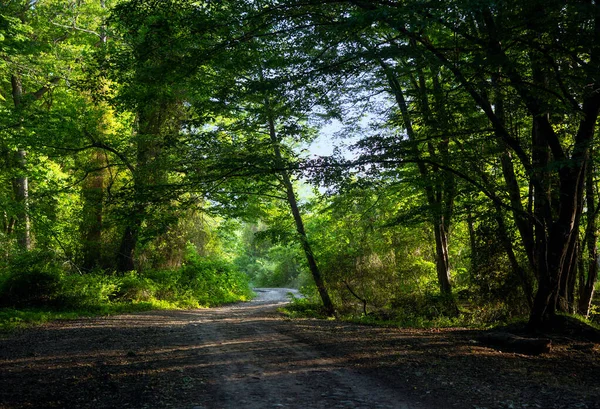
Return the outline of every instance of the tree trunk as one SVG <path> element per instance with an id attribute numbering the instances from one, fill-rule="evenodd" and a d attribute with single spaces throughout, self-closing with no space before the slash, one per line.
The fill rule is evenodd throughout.
<path id="1" fill-rule="evenodd" d="M 31 250 L 31 232 L 29 212 L 29 186 L 26 168 L 26 151 L 22 149 L 18 149 L 15 155 L 15 167 L 19 174 L 13 178 L 13 189 L 16 201 L 18 205 L 18 210 L 16 216 L 16 221 L 15 230 L 17 234 L 17 242 L 20 249 L 26 251 Z M 23 89 L 20 77 L 17 75 L 12 75 L 11 80 L 13 103 L 17 110 L 22 106 Z"/>
<path id="2" fill-rule="evenodd" d="M 584 239 L 584 245 L 587 251 L 585 263 L 581 255 L 581 262 L 579 288 L 578 313 L 586 317 L 589 316 L 599 269 L 598 262 L 598 251 L 597 212 L 595 187 L 593 178 L 594 172 L 594 167 L 591 163 L 586 172 L 586 195 L 587 221 Z"/>
<path id="3" fill-rule="evenodd" d="M 144 222 L 148 216 L 148 204 L 155 200 L 153 193 L 156 187 L 165 182 L 166 173 L 161 163 L 162 157 L 162 148 L 165 136 L 171 132 L 179 132 L 180 121 L 175 111 L 176 102 L 168 101 L 160 101 L 155 104 L 148 104 L 140 108 L 138 115 L 138 131 L 135 136 L 137 145 L 136 160 L 136 165 L 133 171 L 133 192 L 132 205 L 126 217 L 125 226 L 116 259 L 117 269 L 120 272 L 135 270 L 135 252 Z"/>
<path id="4" fill-rule="evenodd" d="M 436 270 L 441 294 L 445 296 L 452 296 L 452 287 L 450 281 L 449 268 L 447 235 L 445 231 L 444 222 L 443 220 L 438 220 L 434 227 L 434 231 L 436 250 Z"/>
<path id="5" fill-rule="evenodd" d="M 83 217 L 81 228 L 83 243 L 83 269 L 88 271 L 96 267 L 100 266 L 102 257 L 102 238 L 103 216 L 104 186 L 105 170 L 95 170 L 89 174 L 83 184 L 82 190 L 83 202 Z M 90 163 L 95 167 L 102 168 L 105 162 L 102 152 L 95 152 Z"/>
<path id="6" fill-rule="evenodd" d="M 543 262 L 538 267 L 539 287 L 529 321 L 530 327 L 536 328 L 542 325 L 544 321 L 554 315 L 559 288 L 563 272 L 565 258 L 570 256 L 569 249 L 573 239 L 578 234 L 580 217 L 583 210 L 583 194 L 586 176 L 586 170 L 589 165 L 589 159 L 590 145 L 593 138 L 600 108 L 600 95 L 596 93 L 585 99 L 583 105 L 583 115 L 579 125 L 572 154 L 569 160 L 569 166 L 564 165 L 558 170 L 559 182 L 558 201 L 557 205 L 558 213 L 555 219 L 540 241 L 545 245 L 538 250 L 543 251 L 537 258 Z M 549 132 L 553 132 L 551 127 L 546 126 Z"/>
<path id="7" fill-rule="evenodd" d="M 589 262 L 587 272 L 587 277 L 583 280 L 581 280 L 579 294 L 578 309 L 578 313 L 586 317 L 589 317 L 592 302 L 595 290 L 595 287 L 598 276 L 598 255 L 596 249 L 589 257 Z M 593 240 L 597 241 L 597 237 Z"/>
<path id="8" fill-rule="evenodd" d="M 29 205 L 29 190 L 28 179 L 26 175 L 26 153 L 23 149 L 16 152 L 16 166 L 20 174 L 13 179 L 13 184 L 15 199 L 18 205 L 18 210 L 16 216 L 16 221 L 17 221 L 15 230 L 17 235 L 17 242 L 21 250 L 27 251 L 31 250 L 31 235 L 30 228 Z"/>
<path id="9" fill-rule="evenodd" d="M 134 220 L 131 220 L 126 226 L 122 236 L 116 259 L 117 269 L 118 272 L 122 273 L 135 270 L 135 266 L 134 257 L 141 225 L 141 220 L 135 216 Z"/>
<path id="10" fill-rule="evenodd" d="M 439 175 L 439 171 L 430 172 L 423 162 L 417 162 L 419 172 L 426 184 L 424 188 L 428 203 L 431 209 L 436 251 L 436 271 L 441 294 L 447 299 L 447 305 L 452 315 L 458 315 L 458 309 L 452 293 L 448 254 L 448 240 L 449 220 L 451 216 L 454 197 L 454 183 L 453 176 L 444 175 L 442 182 L 433 182 L 432 173 Z M 408 108 L 401 85 L 393 71 L 381 60 L 380 63 L 402 115 L 408 137 L 413 142 L 417 140 Z M 446 141 L 441 141 L 442 161 L 448 160 L 447 146 Z M 423 101 L 422 105 L 427 117 L 430 112 L 427 101 Z M 434 148 L 431 143 L 427 145 L 431 155 L 435 155 Z M 420 157 L 417 146 L 412 149 L 416 158 Z M 422 88 L 424 79 L 421 73 L 420 78 Z M 432 122 L 426 118 L 425 123 Z M 425 89 L 421 89 L 420 93 L 424 93 Z"/>
<path id="11" fill-rule="evenodd" d="M 286 170 L 284 171 L 282 154 L 279 145 L 279 139 L 276 132 L 275 123 L 270 110 L 270 105 L 267 99 L 265 105 L 268 111 L 268 123 L 270 139 L 275 155 L 275 163 L 280 168 L 279 172 L 286 194 L 287 200 L 291 210 L 300 242 L 304 251 L 308 264 L 309 268 L 327 314 L 330 316 L 335 316 L 335 309 L 327 290 L 319 268 L 306 233 L 301 213 L 298 207 L 297 201 L 292 182 Z"/>
<path id="12" fill-rule="evenodd" d="M 576 277 L 577 265 L 577 261 L 579 257 L 579 253 L 578 238 L 576 233 L 573 233 L 570 244 L 569 244 L 562 269 L 561 278 L 557 303 L 557 311 L 565 313 L 573 313 L 575 304 L 574 296 L 573 292 L 574 288 L 573 278 Z"/>
<path id="13" fill-rule="evenodd" d="M 556 220 L 548 231 L 541 239 L 537 257 L 539 261 L 537 272 L 538 278 L 538 291 L 536 295 L 530 317 L 529 324 L 531 328 L 538 328 L 555 315 L 561 282 L 565 273 L 565 261 L 571 257 L 574 250 L 572 246 L 573 235 L 577 235 L 580 208 L 578 204 L 581 199 L 580 189 L 582 184 L 583 174 L 582 166 L 573 165 L 570 169 L 561 169 L 560 192 L 560 212 Z"/>
<path id="14" fill-rule="evenodd" d="M 474 220 L 472 210 L 470 204 L 467 209 L 467 224 L 469 236 L 470 252 L 470 269 L 472 274 L 474 274 L 478 267 L 476 255 L 476 240 L 475 233 Z"/>

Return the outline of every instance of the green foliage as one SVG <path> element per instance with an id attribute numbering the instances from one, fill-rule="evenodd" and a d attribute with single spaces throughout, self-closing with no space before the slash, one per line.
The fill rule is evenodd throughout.
<path id="1" fill-rule="evenodd" d="M 321 302 L 316 298 L 299 298 L 293 297 L 288 305 L 280 309 L 284 315 L 290 318 L 327 318 L 328 315 Z"/>
<path id="2" fill-rule="evenodd" d="M 180 269 L 166 270 L 152 270 L 144 273 L 130 272 L 123 275 L 107 274 L 100 270 L 82 274 L 66 271 L 51 253 L 30 252 L 14 258 L 0 273 L 0 316 L 2 320 L 0 327 L 9 327 L 28 322 L 42 322 L 53 317 L 94 314 L 102 314 L 154 308 L 193 308 L 214 306 L 225 303 L 250 300 L 253 295 L 248 285 L 247 277 L 224 259 L 204 259 L 190 249 L 184 266 Z"/>
<path id="3" fill-rule="evenodd" d="M 297 288 L 307 280 L 307 269 L 300 249 L 295 245 L 275 245 L 269 249 L 262 257 L 253 257 L 249 255 L 242 255 L 236 258 L 236 263 L 250 278 L 254 286 L 261 287 L 288 287 Z"/>
<path id="4" fill-rule="evenodd" d="M 289 230 L 280 228 L 274 220 L 272 225 L 268 226 L 262 222 L 257 224 L 246 223 L 241 226 L 235 239 L 237 243 L 233 251 L 235 255 L 234 262 L 249 278 L 253 285 L 257 287 L 285 287 L 298 288 L 308 283 L 310 279 L 305 257 L 300 247 Z"/>
<path id="5" fill-rule="evenodd" d="M 181 269 L 181 279 L 179 283 L 182 288 L 187 288 L 198 302 L 202 306 L 211 306 L 219 303 L 223 303 L 248 300 L 253 297 L 249 287 L 248 279 L 246 275 L 242 273 L 231 263 L 222 259 L 203 259 L 193 252 L 188 256 L 186 261 Z"/>
<path id="6" fill-rule="evenodd" d="M 58 312 L 45 309 L 22 309 L 0 308 L 0 331 L 8 331 L 31 324 L 41 324 L 50 321 L 61 319 L 74 319 L 83 314 L 74 312 Z"/>
<path id="7" fill-rule="evenodd" d="M 0 306 L 23 307 L 55 306 L 60 302 L 64 273 L 61 267 L 59 266 L 51 253 L 40 251 L 34 251 L 20 254 L 12 259 L 5 269 L 5 273 L 0 276 Z"/>
<path id="8" fill-rule="evenodd" d="M 443 9 L 434 2 L 347 2 L 140 0 L 72 0 L 5 1 L 0 10 L 0 304 L 9 324 L 64 314 L 71 310 L 102 313 L 134 308 L 200 307 L 250 298 L 248 280 L 258 286 L 302 286 L 310 283 L 306 261 L 286 202 L 306 179 L 327 184 L 329 196 L 298 199 L 309 245 L 337 307 L 343 315 L 370 322 L 390 321 L 419 326 L 508 321 L 528 312 L 531 291 L 559 282 L 563 261 L 550 258 L 574 250 L 569 289 L 572 308 L 596 258 L 598 204 L 598 83 L 597 4 L 551 2 L 539 8 L 536 2 L 448 2 Z M 316 137 L 318 124 L 334 118 L 345 124 L 340 134 L 352 135 L 354 162 L 335 157 L 306 160 L 302 147 Z M 440 235 L 446 238 L 451 284 L 462 314 L 458 321 L 448 318 L 454 298 L 439 295 Z M 306 299 L 293 301 L 294 314 L 319 315 L 314 288 L 308 287 Z M 31 253 L 21 239 L 30 220 Z M 561 251 L 542 252 L 551 245 L 564 245 Z M 566 245 L 563 237 L 578 237 L 576 245 Z M 597 300 L 590 313 L 598 319 Z M 555 271 L 533 271 L 547 265 Z"/>

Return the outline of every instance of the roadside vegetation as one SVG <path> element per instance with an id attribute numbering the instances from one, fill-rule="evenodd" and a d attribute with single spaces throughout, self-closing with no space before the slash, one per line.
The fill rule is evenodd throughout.
<path id="1" fill-rule="evenodd" d="M 12 329 L 30 324 L 37 324 L 57 319 L 65 319 L 159 309 L 206 308 L 223 304 L 250 300 L 253 294 L 249 287 L 247 276 L 237 270 L 233 264 L 222 259 L 201 258 L 192 252 L 188 253 L 181 268 L 144 271 L 143 274 L 133 271 L 122 274 L 109 274 L 105 271 L 94 271 L 84 274 L 69 270 L 51 254 L 33 251 L 16 258 L 3 270 L 0 282 L 0 330 Z"/>
<path id="2" fill-rule="evenodd" d="M 526 319 L 529 330 L 537 331 L 567 313 L 598 322 L 600 171 L 598 164 L 600 100 L 600 6 L 596 2 L 522 1 L 446 1 L 441 9 L 436 1 L 304 1 L 78 0 L 14 0 L 0 8 L 0 327 L 8 327 L 60 317 L 160 308 L 197 308 L 250 299 L 252 286 L 290 286 L 302 288 L 307 298 L 293 302 L 288 313 L 344 317 L 370 323 L 391 322 L 404 326 L 490 326 Z M 329 148 L 327 155 L 314 149 L 319 143 Z"/>

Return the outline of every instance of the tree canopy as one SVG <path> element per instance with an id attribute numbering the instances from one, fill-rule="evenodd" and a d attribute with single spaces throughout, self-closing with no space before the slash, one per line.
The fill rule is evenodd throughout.
<path id="1" fill-rule="evenodd" d="M 14 0 L 0 8 L 0 202 L 2 210 L 0 293 L 8 295 L 4 306 L 27 305 L 15 291 L 18 279 L 24 295 L 36 281 L 34 274 L 52 276 L 56 285 L 78 274 L 81 282 L 134 275 L 139 283 L 167 269 L 198 299 L 198 282 L 220 285 L 230 276 L 229 292 L 246 298 L 245 282 L 304 285 L 306 294 L 316 296 L 327 314 L 443 317 L 466 320 L 483 316 L 491 322 L 526 315 L 532 329 L 541 327 L 559 313 L 594 314 L 594 293 L 598 276 L 598 117 L 600 108 L 600 9 L 595 1 L 495 1 L 229 0 L 225 1 L 83 0 L 74 2 Z M 310 152 L 316 137 L 337 147 L 330 157 Z M 33 302 L 58 301 L 61 289 L 48 284 Z M 37 260 L 31 269 L 22 268 L 32 258 Z M 333 122 L 336 135 L 324 131 Z"/>

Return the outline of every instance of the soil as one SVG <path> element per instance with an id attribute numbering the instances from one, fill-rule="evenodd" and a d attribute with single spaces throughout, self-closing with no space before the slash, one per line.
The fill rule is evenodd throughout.
<path id="1" fill-rule="evenodd" d="M 277 310 L 286 300 L 286 289 L 258 289 L 259 298 L 253 302 L 212 309 L 179 311 L 159 311 L 92 319 L 56 322 L 11 333 L 0 340 L 0 409 L 27 408 L 162 408 L 189 409 L 230 408 L 397 408 L 402 409 L 491 408 L 600 408 L 600 345 L 583 339 L 553 338 L 551 351 L 537 356 L 503 352 L 478 343 L 480 332 L 466 329 L 420 330 L 374 327 L 329 320 L 284 318 Z"/>

